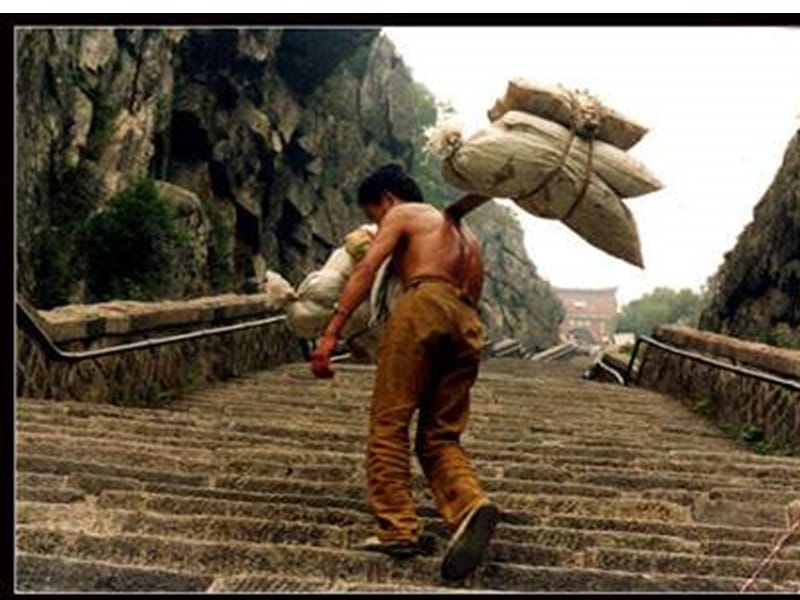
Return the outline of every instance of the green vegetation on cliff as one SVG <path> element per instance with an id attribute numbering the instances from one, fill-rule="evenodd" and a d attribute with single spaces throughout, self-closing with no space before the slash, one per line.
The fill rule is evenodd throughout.
<path id="1" fill-rule="evenodd" d="M 143 180 L 112 197 L 107 208 L 91 217 L 86 226 L 87 262 L 87 290 L 93 302 L 121 298 L 152 300 L 160 298 L 163 287 L 168 287 L 180 267 L 178 259 L 188 243 L 185 235 L 177 225 L 177 210 L 158 196 L 154 182 L 150 180 Z"/>

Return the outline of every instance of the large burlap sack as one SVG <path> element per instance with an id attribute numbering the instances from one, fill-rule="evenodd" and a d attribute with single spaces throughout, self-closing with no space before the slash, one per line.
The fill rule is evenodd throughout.
<path id="1" fill-rule="evenodd" d="M 594 175 L 601 178 L 621 197 L 635 197 L 662 189 L 662 183 L 640 162 L 612 145 L 597 141 L 592 142 L 590 167 L 589 163 L 590 143 L 574 135 L 559 124 L 520 111 L 510 111 L 486 128 L 481 130 L 465 141 L 461 139 L 460 132 L 445 128 L 430 134 L 429 148 L 443 160 L 443 169 L 447 169 L 452 180 L 447 180 L 460 188 L 497 197 L 524 197 L 536 188 L 550 172 L 559 169 L 581 185 L 589 167 Z"/>
<path id="2" fill-rule="evenodd" d="M 494 121 L 502 117 L 508 111 L 516 110 L 530 113 L 558 123 L 568 128 L 573 125 L 583 106 L 588 94 L 572 91 L 560 86 L 551 86 L 535 84 L 522 78 L 517 78 L 509 81 L 505 94 L 488 112 L 489 121 Z M 647 128 L 607 106 L 600 105 L 600 126 L 595 134 L 597 138 L 624 150 L 631 148 L 648 132 Z"/>
<path id="3" fill-rule="evenodd" d="M 596 140 L 591 143 L 579 137 L 572 135 L 568 129 L 554 122 L 531 114 L 518 111 L 509 111 L 498 121 L 509 131 L 517 131 L 527 133 L 544 143 L 551 143 L 563 153 L 568 147 L 568 160 L 578 165 L 588 165 L 591 151 L 591 169 L 601 178 L 622 198 L 635 197 L 661 190 L 663 185 L 642 163 L 617 147 L 602 141 Z"/>
<path id="4" fill-rule="evenodd" d="M 525 210 L 541 217 L 561 220 L 590 243 L 614 256 L 642 267 L 641 251 L 635 224 L 629 211 L 622 205 L 618 195 L 593 169 L 587 169 L 587 156 L 579 150 L 582 140 L 574 138 L 569 152 L 564 152 L 568 139 L 560 143 L 555 141 L 558 136 L 551 127 L 544 125 L 541 119 L 530 119 L 520 113 L 510 112 L 466 140 L 461 139 L 459 130 L 443 127 L 429 133 L 428 149 L 442 160 L 443 178 L 456 187 L 486 196 L 512 198 Z M 608 172 L 614 174 L 616 183 L 630 192 L 643 185 L 654 185 L 639 177 L 622 177 L 617 167 L 624 162 L 598 159 Z M 546 128 L 551 134 L 541 133 Z"/>

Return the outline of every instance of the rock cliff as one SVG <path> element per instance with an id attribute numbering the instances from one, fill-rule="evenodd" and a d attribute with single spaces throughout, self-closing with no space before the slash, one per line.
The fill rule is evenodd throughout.
<path id="1" fill-rule="evenodd" d="M 237 290 L 246 279 L 274 269 L 296 284 L 323 261 L 348 230 L 364 221 L 354 199 L 359 181 L 377 165 L 395 161 L 411 167 L 418 153 L 424 121 L 419 105 L 419 88 L 391 42 L 377 30 L 229 29 L 21 29 L 18 36 L 18 220 L 19 290 L 41 308 L 93 300 L 86 291 L 84 223 L 94 214 L 104 209 L 112 196 L 144 178 L 155 180 L 159 195 L 174 206 L 189 245 L 181 254 L 182 271 L 160 293 L 158 298 L 185 298 Z M 522 248 L 520 227 L 497 207 L 487 208 L 472 220 L 484 240 L 489 272 L 484 294 L 489 337 L 519 334 L 530 343 L 547 346 L 556 327 L 555 301 Z"/>
<path id="2" fill-rule="evenodd" d="M 701 316 L 699 327 L 730 335 L 785 346 L 800 347 L 800 132 L 797 132 L 789 143 L 783 162 L 771 185 L 754 210 L 753 219 L 740 235 L 734 248 L 725 255 L 724 262 L 710 281 L 710 303 Z"/>

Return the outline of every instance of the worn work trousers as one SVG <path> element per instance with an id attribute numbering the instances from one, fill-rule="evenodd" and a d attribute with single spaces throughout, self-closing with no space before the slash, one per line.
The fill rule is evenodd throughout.
<path id="1" fill-rule="evenodd" d="M 459 442 L 467 423 L 469 410 L 469 391 L 477 376 L 483 333 L 477 311 L 472 307 L 466 294 L 451 284 L 440 280 L 425 280 L 412 284 L 396 306 L 385 324 L 378 347 L 377 372 L 371 410 L 367 456 L 367 475 L 370 506 L 378 521 L 378 536 L 382 541 L 417 540 L 419 527 L 410 487 L 409 425 L 415 410 L 419 409 L 415 446 L 417 456 L 428 480 L 441 515 L 452 528 L 456 528 L 464 517 L 485 495 Z"/>

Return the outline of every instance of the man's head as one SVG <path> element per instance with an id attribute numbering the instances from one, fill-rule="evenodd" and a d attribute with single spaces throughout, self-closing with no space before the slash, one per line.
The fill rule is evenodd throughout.
<path id="1" fill-rule="evenodd" d="M 402 166 L 395 164 L 387 164 L 377 169 L 363 180 L 358 190 L 358 202 L 369 219 L 377 223 L 381 221 L 390 208 L 399 203 L 406 202 L 425 202 L 419 188 L 412 178 L 408 176 Z"/>

